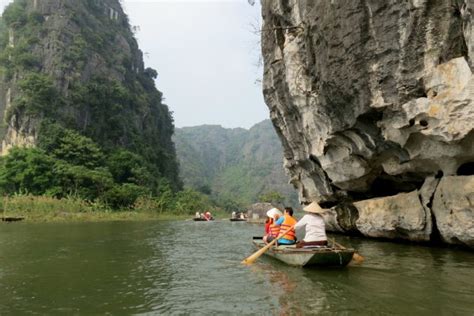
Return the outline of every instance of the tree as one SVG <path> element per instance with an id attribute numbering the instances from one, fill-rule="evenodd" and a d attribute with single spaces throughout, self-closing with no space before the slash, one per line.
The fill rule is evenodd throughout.
<path id="1" fill-rule="evenodd" d="M 193 214 L 196 212 L 202 212 L 212 207 L 208 197 L 203 194 L 192 189 L 186 189 L 176 193 L 175 200 L 175 209 L 178 213 L 187 214 Z"/>
<path id="2" fill-rule="evenodd" d="M 73 130 L 66 129 L 59 125 L 50 121 L 44 121 L 41 127 L 41 131 L 38 142 L 38 146 L 54 156 L 55 158 L 63 160 L 73 165 L 80 165 L 89 168 L 95 168 L 104 165 L 104 155 L 98 145 L 89 138 L 81 135 Z"/>
<path id="3" fill-rule="evenodd" d="M 3 193 L 11 194 L 17 192 L 31 193 L 37 195 L 43 194 L 56 183 L 56 178 L 53 171 L 54 164 L 54 160 L 43 151 L 39 149 L 31 148 L 12 148 L 7 156 L 2 158 L 0 166 L 0 188 Z"/>
<path id="4" fill-rule="evenodd" d="M 107 157 L 107 163 L 106 163 L 114 178 L 115 182 L 120 183 L 133 183 L 139 185 L 146 185 L 151 186 L 153 182 L 151 172 L 145 167 L 146 163 L 142 157 L 129 151 L 120 148 L 119 150 L 115 151 Z"/>

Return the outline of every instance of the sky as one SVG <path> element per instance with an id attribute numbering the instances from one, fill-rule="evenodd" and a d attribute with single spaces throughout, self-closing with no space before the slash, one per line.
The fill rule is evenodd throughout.
<path id="1" fill-rule="evenodd" d="M 138 26 L 135 34 L 141 49 L 144 53 L 145 66 L 154 68 L 158 71 L 157 88 L 164 94 L 165 102 L 173 113 L 176 127 L 194 126 L 205 124 L 216 124 L 228 128 L 242 127 L 248 128 L 269 117 L 269 112 L 264 102 L 260 83 L 262 67 L 257 66 L 260 54 L 259 39 L 254 30 L 261 20 L 259 2 L 252 6 L 245 0 L 217 0 L 211 1 L 193 0 L 121 0 L 132 26 Z M 11 1 L 0 0 L 1 9 Z"/>

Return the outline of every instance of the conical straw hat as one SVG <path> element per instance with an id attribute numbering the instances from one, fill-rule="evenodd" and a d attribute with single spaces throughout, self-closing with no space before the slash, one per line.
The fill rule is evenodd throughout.
<path id="1" fill-rule="evenodd" d="M 325 212 L 325 210 L 320 207 L 318 203 L 314 202 L 313 202 L 302 209 L 306 212 L 318 214 L 321 214 Z"/>

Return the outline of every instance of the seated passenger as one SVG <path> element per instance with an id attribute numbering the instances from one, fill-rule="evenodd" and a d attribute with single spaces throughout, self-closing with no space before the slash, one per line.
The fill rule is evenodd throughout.
<path id="1" fill-rule="evenodd" d="M 293 216 L 293 209 L 290 207 L 285 207 L 284 211 L 284 215 L 278 219 L 275 223 L 276 225 L 280 226 L 280 234 L 286 231 L 296 224 L 296 220 Z M 278 244 L 286 245 L 290 245 L 295 243 L 296 241 L 296 236 L 295 229 L 293 228 L 284 236 L 278 240 Z"/>
<path id="2" fill-rule="evenodd" d="M 208 211 L 207 210 L 204 214 L 204 218 L 208 221 L 210 221 L 212 218 L 212 216 L 210 212 Z"/>
<path id="3" fill-rule="evenodd" d="M 266 212 L 268 217 L 272 220 L 270 224 L 269 225 L 269 232 L 263 237 L 263 241 L 266 243 L 272 242 L 271 241 L 278 236 L 280 230 L 280 226 L 275 224 L 279 217 L 283 215 L 280 210 L 276 209 L 277 208 L 273 208 Z"/>
<path id="4" fill-rule="evenodd" d="M 273 223 L 273 219 L 267 216 L 267 218 L 265 222 L 265 227 L 264 236 L 269 234 L 270 232 L 270 225 Z"/>

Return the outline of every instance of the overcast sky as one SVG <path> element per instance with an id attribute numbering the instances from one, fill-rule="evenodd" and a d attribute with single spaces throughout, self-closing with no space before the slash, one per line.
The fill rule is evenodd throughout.
<path id="1" fill-rule="evenodd" d="M 163 92 L 166 103 L 174 113 L 175 125 L 179 127 L 207 124 L 217 124 L 226 127 L 249 127 L 269 117 L 268 109 L 264 103 L 260 85 L 254 82 L 261 77 L 262 69 L 256 66 L 260 52 L 257 35 L 253 34 L 251 25 L 257 25 L 260 20 L 260 8 L 257 2 L 253 7 L 245 0 L 217 0 L 213 1 L 191 0 L 123 0 L 124 9 L 129 16 L 131 25 L 140 27 L 136 34 L 141 49 L 145 54 L 145 65 L 156 69 L 158 73 L 157 84 L 158 89 Z M 10 1 L 0 0 L 1 8 Z"/>

